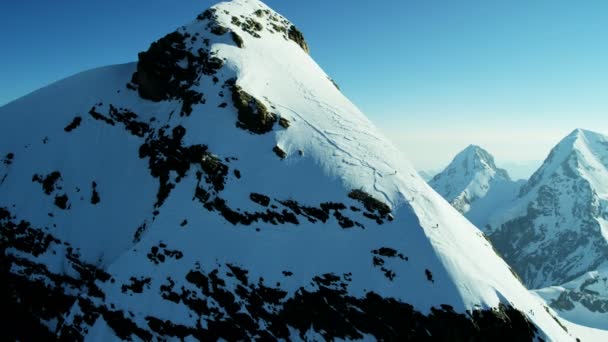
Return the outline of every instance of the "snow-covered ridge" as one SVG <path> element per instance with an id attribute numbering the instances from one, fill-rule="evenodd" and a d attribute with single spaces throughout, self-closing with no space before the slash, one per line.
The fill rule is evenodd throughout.
<path id="1" fill-rule="evenodd" d="M 477 229 L 430 188 L 373 125 L 338 89 L 308 54 L 308 46 L 292 24 L 257 0 L 237 0 L 216 5 L 192 22 L 154 43 L 135 63 L 89 71 L 51 85 L 1 108 L 0 149 L 0 212 L 2 275 L 13 284 L 24 282 L 32 287 L 18 287 L 13 302 L 53 292 L 58 303 L 35 303 L 26 319 L 39 318 L 38 340 L 53 338 L 109 340 L 135 338 L 143 340 L 192 338 L 238 340 L 261 339 L 416 339 L 455 336 L 510 336 L 515 340 L 531 340 L 537 335 L 553 341 L 572 339 L 537 298 L 527 292 Z M 490 321 L 491 332 L 479 328 L 478 323 Z M 319 317 L 335 317 L 331 325 Z"/>

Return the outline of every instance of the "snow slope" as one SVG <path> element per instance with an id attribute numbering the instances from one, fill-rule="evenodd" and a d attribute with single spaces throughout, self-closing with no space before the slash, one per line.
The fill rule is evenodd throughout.
<path id="1" fill-rule="evenodd" d="M 603 330 L 608 334 L 608 320 L 606 319 L 608 315 L 608 269 L 605 266 L 598 271 L 589 272 L 580 277 L 561 286 L 553 286 L 535 291 L 535 292 L 556 310 L 560 317 L 577 324 Z"/>
<path id="2" fill-rule="evenodd" d="M 458 154 L 444 170 L 429 181 L 430 186 L 434 189 L 479 228 L 484 229 L 490 216 L 494 213 L 500 211 L 501 207 L 512 200 L 516 196 L 522 181 L 516 182 L 512 181 L 507 172 L 497 167 L 493 156 L 479 146 L 471 145 Z"/>
<path id="3" fill-rule="evenodd" d="M 606 238 L 606 221 L 608 214 L 608 138 L 598 133 L 577 129 L 558 144 L 541 167 L 522 188 L 517 198 L 507 209 L 491 218 L 489 236 L 497 250 L 531 288 L 539 288 L 565 283 L 573 280 L 587 272 L 595 270 L 607 261 L 608 253 L 608 246 Z"/>
<path id="4" fill-rule="evenodd" d="M 418 170 L 418 173 L 422 179 L 428 182 L 429 181 L 434 177 L 435 173 L 435 172 L 432 171 Z"/>
<path id="5" fill-rule="evenodd" d="M 236 0 L 215 5 L 189 24 L 159 40 L 134 63 L 93 70 L 65 79 L 0 108 L 0 229 L 0 271 L 7 281 L 1 285 L 3 306 L 16 321 L 29 322 L 32 330 L 11 330 L 20 325 L 2 321 L 7 336 L 96 340 L 135 339 L 309 339 L 447 339 L 471 335 L 527 340 L 536 336 L 558 341 L 573 340 L 541 302 L 524 288 L 481 233 L 418 177 L 418 173 L 338 89 L 310 56 L 302 34 L 281 16 L 257 0 Z"/>

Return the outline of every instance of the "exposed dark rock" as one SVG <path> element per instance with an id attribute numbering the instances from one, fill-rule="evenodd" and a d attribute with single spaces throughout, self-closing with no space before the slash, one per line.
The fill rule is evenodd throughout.
<path id="1" fill-rule="evenodd" d="M 27 221 L 14 222 L 15 218 L 8 210 L 0 208 L 0 280 L 0 306 L 4 319 L 0 320 L 0 326 L 4 339 L 29 341 L 48 340 L 56 340 L 58 335 L 53 334 L 41 322 L 54 320 L 63 328 L 59 332 L 61 339 L 74 340 L 83 340 L 83 330 L 62 323 L 64 318 L 77 300 L 83 315 L 76 315 L 73 320 L 75 325 L 85 324 L 92 325 L 104 307 L 97 308 L 85 297 L 89 296 L 104 299 L 105 295 L 94 282 L 108 282 L 111 278 L 108 273 L 80 260 L 78 253 L 67 247 L 66 264 L 76 271 L 79 277 L 75 278 L 62 274 L 54 274 L 45 266 L 29 259 L 50 251 L 52 245 L 63 245 L 61 241 L 40 229 L 33 227 Z M 27 257 L 17 256 L 7 253 L 6 248 L 15 249 Z M 13 273 L 10 266 L 20 267 L 22 271 Z M 113 329 L 119 328 L 110 323 Z"/>
<path id="2" fill-rule="evenodd" d="M 93 119 L 94 119 L 98 121 L 102 121 L 106 123 L 107 124 L 114 126 L 115 124 L 114 120 L 103 115 L 97 112 L 95 106 L 94 106 L 90 109 L 89 114 Z"/>
<path id="3" fill-rule="evenodd" d="M 161 243 L 157 246 L 153 246 L 147 256 L 149 260 L 158 265 L 167 261 L 167 258 L 172 258 L 176 260 L 180 260 L 183 256 L 183 252 L 176 250 L 171 250 L 167 249 L 165 244 Z"/>
<path id="4" fill-rule="evenodd" d="M 283 151 L 278 145 L 273 148 L 273 152 L 281 159 L 285 159 L 287 156 L 286 152 L 284 151 Z"/>
<path id="5" fill-rule="evenodd" d="M 299 222 L 294 214 L 286 210 L 279 212 L 267 210 L 266 212 L 242 213 L 234 210 L 227 205 L 225 200 L 218 197 L 203 204 L 209 211 L 217 211 L 229 222 L 235 225 L 239 224 L 242 225 L 249 225 L 260 220 L 275 225 L 288 223 L 299 224 Z"/>
<path id="6" fill-rule="evenodd" d="M 576 308 L 576 304 L 582 305 L 587 309 L 592 312 L 600 314 L 604 314 L 608 313 L 608 300 L 603 298 L 593 291 L 585 289 L 585 284 L 583 284 L 580 289 L 567 289 L 561 293 L 557 299 L 553 300 L 549 305 L 553 308 L 562 311 L 570 311 Z M 592 281 L 594 279 L 588 279 Z"/>
<path id="7" fill-rule="evenodd" d="M 34 175 L 32 179 L 33 182 L 37 182 L 41 184 L 45 194 L 49 195 L 53 192 L 55 191 L 57 181 L 61 179 L 61 173 L 58 171 L 54 171 L 49 174 L 45 176 L 39 175 Z"/>
<path id="8" fill-rule="evenodd" d="M 197 20 L 201 21 L 206 20 L 215 20 L 216 18 L 216 9 L 212 8 L 209 8 L 199 15 L 197 16 Z"/>
<path id="9" fill-rule="evenodd" d="M 394 249 L 386 247 L 382 247 L 380 248 L 372 251 L 372 254 L 379 256 L 393 258 L 399 258 L 399 259 L 407 261 L 409 259 L 401 253 L 398 253 L 398 251 Z"/>
<path id="10" fill-rule="evenodd" d="M 574 176 L 556 175 L 550 183 L 541 185 L 528 204 L 525 213 L 509 220 L 492 230 L 489 235 L 492 245 L 522 279 L 528 288 L 541 288 L 556 284 L 563 284 L 581 276 L 587 270 L 597 269 L 604 261 L 608 251 L 598 223 L 592 216 L 600 215 L 596 206 L 597 196 L 587 181 Z M 572 191 L 576 194 L 568 204 L 572 209 L 565 214 L 576 229 L 563 226 L 563 217 L 558 212 L 564 210 L 560 199 L 566 194 L 561 191 Z M 562 173 L 574 172 L 566 161 L 561 167 Z M 556 226 L 550 223 L 552 230 L 551 239 L 547 238 L 547 224 L 542 222 L 555 222 Z M 529 246 L 536 246 L 532 251 Z M 573 162 L 579 160 L 575 157 Z"/>
<path id="11" fill-rule="evenodd" d="M 391 248 L 386 247 L 382 247 L 382 248 L 373 251 L 372 253 L 375 254 L 382 256 L 389 257 L 396 257 L 397 255 L 397 251 Z"/>
<path id="12" fill-rule="evenodd" d="M 250 199 L 254 202 L 263 206 L 267 207 L 270 203 L 270 198 L 267 196 L 260 194 L 255 193 L 251 193 L 250 195 Z"/>
<path id="13" fill-rule="evenodd" d="M 100 310 L 102 316 L 107 323 L 110 328 L 111 328 L 118 338 L 122 340 L 132 340 L 131 336 L 134 335 L 138 337 L 144 341 L 152 341 L 152 334 L 148 331 L 141 328 L 134 322 L 126 317 L 122 311 L 115 311 L 109 310 L 104 307 Z"/>
<path id="14" fill-rule="evenodd" d="M 64 129 L 65 132 L 70 132 L 80 126 L 82 119 L 80 116 L 76 116 L 72 121 L 71 123 L 67 125 Z"/>
<path id="15" fill-rule="evenodd" d="M 69 262 L 73 262 L 82 278 L 76 279 L 52 274 L 44 266 L 32 264 L 28 267 L 33 274 L 51 279 L 50 286 L 10 272 L 10 264 L 27 265 L 26 261 L 6 254 L 5 249 L 9 246 L 25 252 L 36 250 L 40 253 L 46 251 L 51 244 L 60 242 L 22 221 L 20 229 L 6 209 L 0 209 L 0 270 L 3 280 L 0 284 L 0 306 L 3 313 L 10 312 L 0 323 L 4 336 L 10 339 L 33 340 L 55 340 L 55 335 L 38 322 L 42 320 L 62 319 L 76 301 L 80 309 L 72 323 L 60 325 L 60 337 L 72 340 L 81 340 L 89 327 L 102 317 L 118 338 L 128 340 L 136 336 L 144 341 L 191 337 L 200 340 L 290 339 L 294 330 L 302 340 L 311 329 L 327 339 L 360 339 L 365 335 L 380 340 L 453 341 L 533 341 L 538 330 L 520 311 L 501 305 L 497 309 L 473 311 L 467 315 L 454 312 L 453 308 L 447 305 L 432 309 L 430 314 L 424 315 L 408 304 L 370 292 L 361 297 L 350 297 L 348 289 L 351 275 L 323 274 L 312 278 L 313 288 L 300 288 L 291 295 L 277 287 L 268 287 L 261 278 L 256 284 L 248 278 L 248 271 L 234 265 L 226 265 L 227 272 L 222 273 L 217 269 L 207 272 L 200 269 L 192 269 L 184 278 L 190 285 L 175 289 L 175 282 L 170 277 L 160 288 L 160 297 L 176 304 L 183 303 L 195 315 L 205 321 L 205 329 L 199 324 L 187 326 L 160 319 L 151 315 L 145 316 L 148 326 L 138 326 L 130 316 L 134 315 L 96 304 L 85 296 L 74 297 L 66 294 L 62 286 L 70 286 L 72 290 L 83 288 L 87 291 L 101 291 L 89 285 L 97 281 L 107 282 L 112 278 L 107 273 L 79 261 L 76 254 L 72 254 Z M 126 292 L 141 293 L 153 285 L 151 279 L 132 277 L 130 283 L 120 287 Z M 229 287 L 223 278 L 231 273 L 238 281 L 236 288 Z M 17 243 L 25 238 L 24 234 L 33 238 L 28 245 Z M 160 242 L 156 254 L 167 246 Z M 26 330 L 21 328 L 23 323 L 31 323 Z M 264 329 L 260 329 L 259 321 L 265 322 Z M 291 272 L 284 271 L 284 276 L 291 276 Z"/>
<path id="16" fill-rule="evenodd" d="M 123 108 L 117 108 L 112 105 L 108 105 L 110 106 L 109 113 L 111 118 L 116 121 L 124 124 L 126 130 L 135 136 L 139 137 L 143 137 L 152 130 L 146 122 L 137 121 L 138 115 L 131 111 Z"/>
<path id="17" fill-rule="evenodd" d="M 286 129 L 290 127 L 290 122 L 285 118 L 281 117 L 280 119 L 279 117 L 279 125 L 284 128 Z"/>
<path id="18" fill-rule="evenodd" d="M 97 186 L 96 182 L 92 182 L 92 191 L 91 200 L 91 204 L 95 205 L 99 203 L 100 202 L 100 198 L 96 188 L 97 188 Z"/>
<path id="19" fill-rule="evenodd" d="M 151 279 L 152 278 L 146 277 L 140 277 L 139 279 L 134 277 L 130 277 L 130 283 L 128 284 L 122 285 L 121 289 L 122 293 L 125 293 L 129 291 L 133 293 L 138 293 L 138 294 L 143 292 L 145 285 L 148 289 L 150 287 Z"/>
<path id="20" fill-rule="evenodd" d="M 133 242 L 139 242 L 141 239 L 142 234 L 146 231 L 147 225 L 148 224 L 144 223 L 139 226 L 134 234 Z"/>
<path id="21" fill-rule="evenodd" d="M 328 78 L 336 88 L 336 89 L 341 90 L 339 86 L 335 81 L 335 80 L 329 77 Z"/>
<path id="22" fill-rule="evenodd" d="M 190 115 L 192 111 L 192 106 L 203 102 L 203 94 L 191 89 L 196 82 L 200 75 L 213 75 L 224 63 L 216 57 L 211 57 L 208 51 L 200 49 L 194 54 L 186 45 L 185 40 L 187 36 L 176 31 L 167 35 L 151 45 L 148 51 L 140 53 L 137 71 L 133 76 L 132 83 L 138 86 L 139 93 L 142 98 L 154 101 L 177 99 L 182 101 L 181 115 Z M 186 68 L 182 67 L 181 63 L 186 63 Z"/>
<path id="23" fill-rule="evenodd" d="M 402 254 L 391 248 L 385 247 L 379 248 L 381 249 L 372 250 L 373 257 L 372 262 L 374 266 L 380 268 L 385 277 L 391 281 L 393 281 L 397 274 L 392 270 L 385 266 L 386 261 L 385 258 L 398 258 L 405 261 L 409 260 Z"/>
<path id="24" fill-rule="evenodd" d="M 238 17 L 234 16 L 232 16 L 231 21 L 232 24 L 237 26 L 240 27 L 242 23 Z"/>
<path id="25" fill-rule="evenodd" d="M 389 215 L 391 211 L 390 207 L 386 204 L 378 200 L 367 193 L 361 190 L 352 190 L 348 196 L 362 203 L 368 212 L 363 215 L 371 219 L 376 219 L 380 224 L 382 219 L 386 218 L 392 221 L 392 217 Z"/>
<path id="26" fill-rule="evenodd" d="M 235 32 L 231 32 L 231 35 L 233 40 L 237 47 L 242 48 L 244 47 L 244 42 L 242 38 L 236 33 Z"/>
<path id="27" fill-rule="evenodd" d="M 240 281 L 245 286 L 237 286 L 234 296 L 227 291 L 226 284 L 219 276 L 218 269 L 206 274 L 199 270 L 193 270 L 185 278 L 202 291 L 203 295 L 219 303 L 227 315 L 210 314 L 221 319 L 222 325 L 208 319 L 208 328 L 176 326 L 169 322 L 157 322 L 156 332 L 162 331 L 169 336 L 182 336 L 189 334 L 200 339 L 261 338 L 267 334 L 269 339 L 290 339 L 294 328 L 301 339 L 306 340 L 305 334 L 312 330 L 320 333 L 325 340 L 344 339 L 361 339 L 366 334 L 378 340 L 451 341 L 533 341 L 537 331 L 536 327 L 519 311 L 502 305 L 497 309 L 471 312 L 467 315 L 455 313 L 451 306 L 447 305 L 432 309 L 430 314 L 426 316 L 415 310 L 411 305 L 370 292 L 360 299 L 348 295 L 348 283 L 332 273 L 314 277 L 313 282 L 318 285 L 317 289 L 299 289 L 290 297 L 279 289 L 265 286 L 262 281 L 256 284 L 245 281 L 246 273 L 242 274 Z M 259 318 L 268 323 L 263 331 L 254 323 Z M 249 315 L 240 315 L 241 308 L 246 308 Z M 349 279 L 349 275 L 344 275 L 344 279 Z"/>
<path id="28" fill-rule="evenodd" d="M 241 25 L 241 29 L 256 38 L 261 38 L 261 37 L 258 32 L 259 32 L 263 30 L 263 26 L 257 21 L 252 18 L 245 18 L 243 23 Z"/>
<path id="29" fill-rule="evenodd" d="M 247 93 L 235 84 L 232 88 L 232 99 L 234 104 L 238 111 L 238 118 L 237 127 L 244 129 L 256 134 L 263 134 L 271 131 L 277 119 L 273 114 L 269 113 L 265 105 L 255 98 Z"/>
<path id="30" fill-rule="evenodd" d="M 156 136 L 149 137 L 139 150 L 139 154 L 140 158 L 149 158 L 149 166 L 152 176 L 159 179 L 160 184 L 155 206 L 160 207 L 164 202 L 175 185 L 171 180 L 171 170 L 179 175 L 172 181 L 177 182 L 183 178 L 193 165 L 198 165 L 205 174 L 207 182 L 213 185 L 214 191 L 219 191 L 223 190 L 226 176 L 228 172 L 228 167 L 220 162 L 220 160 L 209 153 L 207 147 L 203 145 L 182 146 L 182 139 L 185 134 L 185 130 L 182 126 L 178 126 L 173 129 L 171 137 L 166 136 L 163 129 L 159 130 Z M 202 173 L 198 174 L 202 177 Z"/>
<path id="31" fill-rule="evenodd" d="M 391 281 L 393 281 L 396 276 L 396 273 L 393 271 L 387 268 L 383 267 L 381 267 L 381 271 L 382 271 L 385 277 Z"/>
<path id="32" fill-rule="evenodd" d="M 4 159 L 3 162 L 6 166 L 10 166 L 12 164 L 14 157 L 14 153 L 8 153 Z"/>
<path id="33" fill-rule="evenodd" d="M 68 203 L 69 199 L 66 193 L 62 195 L 58 195 L 55 197 L 54 204 L 59 208 L 63 210 L 69 209 Z"/>
<path id="34" fill-rule="evenodd" d="M 309 48 L 302 33 L 293 25 L 292 24 L 288 30 L 288 37 L 299 45 L 305 52 L 309 54 L 310 52 Z"/>
<path id="35" fill-rule="evenodd" d="M 427 278 L 427 280 L 433 283 L 434 283 L 433 275 L 431 271 L 427 269 L 425 269 L 425 274 Z"/>
<path id="36" fill-rule="evenodd" d="M 217 24 L 212 25 L 210 29 L 210 32 L 216 35 L 221 36 L 227 33 L 228 33 L 229 30 L 227 28 L 216 23 Z"/>
<path id="37" fill-rule="evenodd" d="M 243 285 L 248 286 L 249 282 L 247 277 L 248 271 L 245 270 L 234 265 L 229 264 L 225 265 L 229 268 L 232 273 Z"/>

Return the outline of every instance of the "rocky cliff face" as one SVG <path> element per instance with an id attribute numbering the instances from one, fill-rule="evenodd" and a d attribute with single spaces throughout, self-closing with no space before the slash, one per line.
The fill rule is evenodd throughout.
<path id="1" fill-rule="evenodd" d="M 600 134 L 581 130 L 576 130 L 555 147 L 543 165 L 522 188 L 516 201 L 503 213 L 498 214 L 491 222 L 490 238 L 500 253 L 521 276 L 527 285 L 533 289 L 568 282 L 587 272 L 595 270 L 606 261 L 608 254 L 607 232 L 608 206 L 608 139 Z"/>

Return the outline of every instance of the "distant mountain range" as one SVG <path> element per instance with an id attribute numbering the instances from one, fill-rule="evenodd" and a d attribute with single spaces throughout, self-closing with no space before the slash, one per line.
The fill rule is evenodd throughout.
<path id="1" fill-rule="evenodd" d="M 551 152 L 541 167 L 520 190 L 518 196 L 508 209 L 492 217 L 486 230 L 498 250 L 531 288 L 539 288 L 567 282 L 606 263 L 608 258 L 608 138 L 600 134 L 578 129 L 562 140 Z"/>
<path id="2" fill-rule="evenodd" d="M 541 166 L 527 182 L 512 182 L 505 171 L 496 167 L 491 156 L 480 148 L 472 146 L 460 153 L 446 169 L 431 180 L 429 184 L 475 224 L 483 230 L 499 253 L 519 275 L 529 288 L 535 289 L 564 284 L 572 289 L 584 274 L 605 268 L 608 264 L 608 136 L 578 128 L 567 136 L 554 148 Z M 583 298 L 575 293 L 586 293 L 586 298 L 596 296 L 592 293 L 579 289 L 567 290 L 571 302 Z M 574 309 L 574 305 L 567 305 L 565 300 L 551 302 L 554 307 L 563 312 Z M 604 306 L 586 301 L 581 301 L 582 309 L 603 310 Z M 598 293 L 597 301 L 601 302 L 605 297 Z M 570 314 L 565 316 L 573 319 L 579 316 Z"/>

